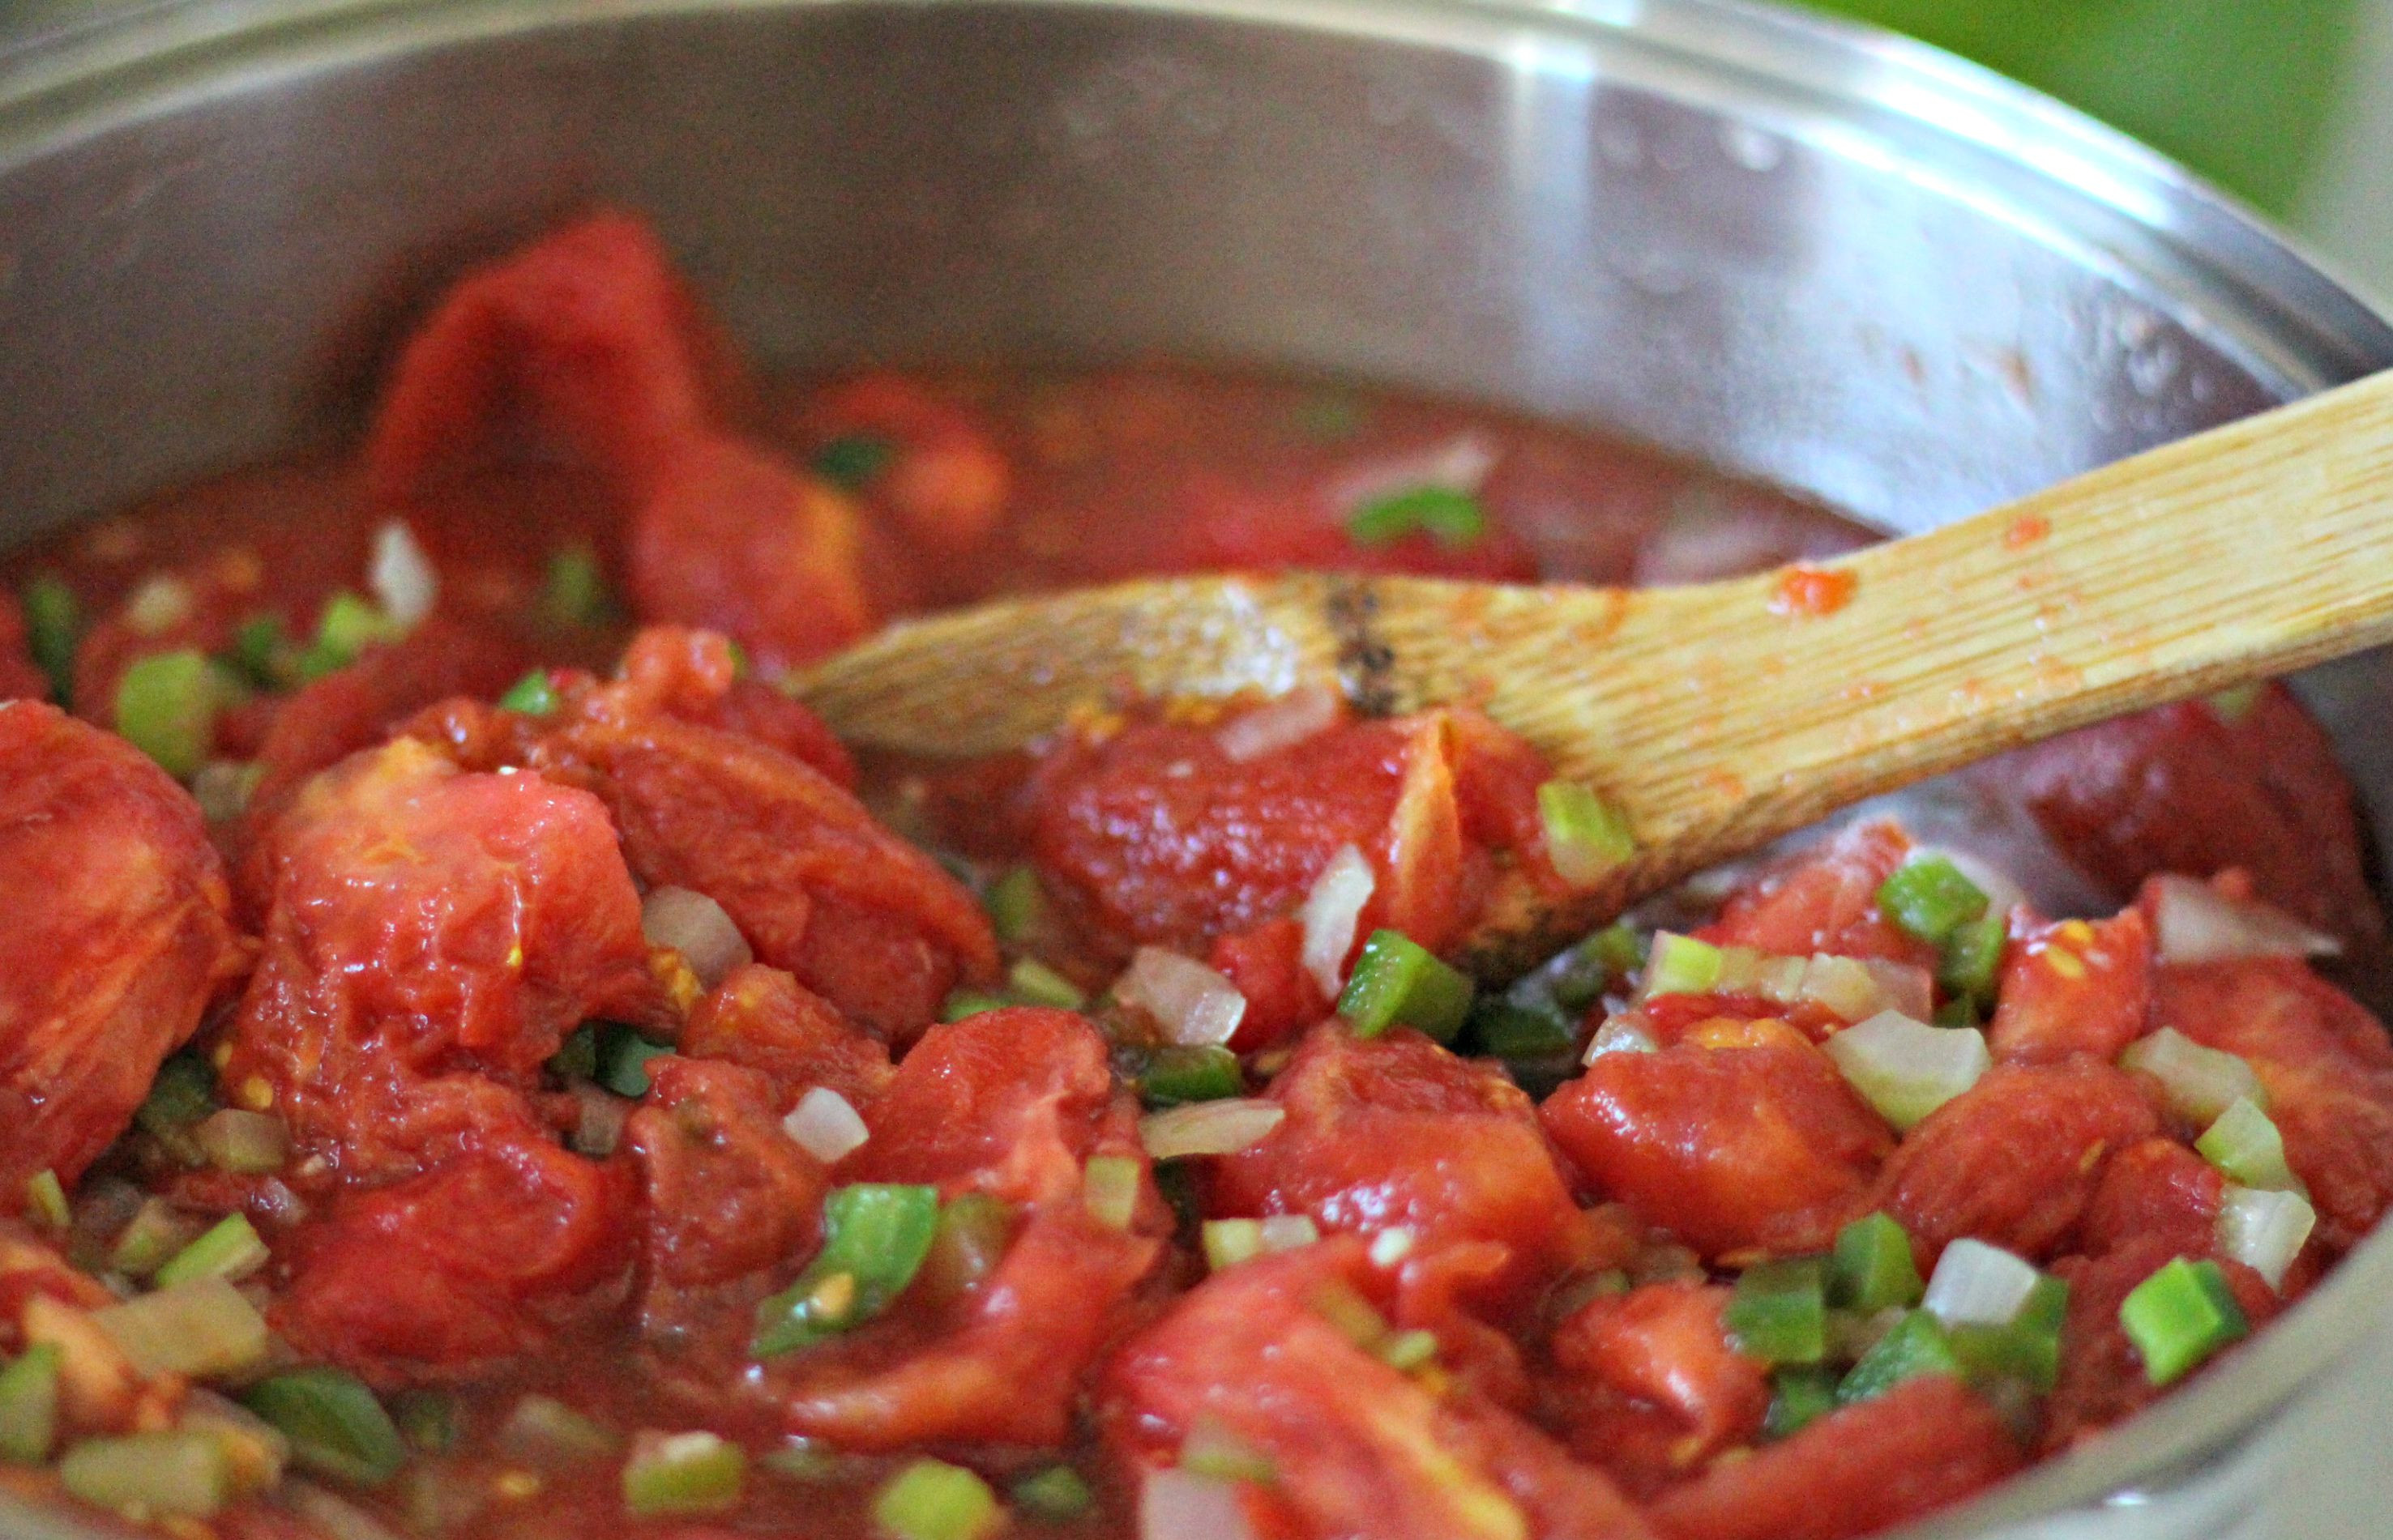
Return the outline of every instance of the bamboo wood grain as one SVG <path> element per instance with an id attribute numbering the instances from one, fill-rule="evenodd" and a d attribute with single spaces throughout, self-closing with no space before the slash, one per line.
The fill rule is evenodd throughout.
<path id="1" fill-rule="evenodd" d="M 1852 802 L 2080 724 L 2393 641 L 2393 372 L 2117 463 L 1963 522 L 1821 565 L 1853 580 L 1849 600 L 1826 614 L 1785 605 L 1785 572 L 1686 587 L 1641 591 L 1311 575 L 1192 578 L 1143 581 L 993 604 L 896 626 L 812 671 L 802 692 L 845 738 L 915 754 L 974 755 L 1019 747 L 1058 728 L 1077 706 L 1141 698 L 1279 693 L 1306 681 L 1334 682 L 1368 711 L 1464 702 L 1479 707 L 1627 810 L 1641 849 L 1599 888 L 1559 908 L 1510 885 L 1470 951 L 1474 964 L 1500 973 L 1675 878 L 1771 840 Z"/>

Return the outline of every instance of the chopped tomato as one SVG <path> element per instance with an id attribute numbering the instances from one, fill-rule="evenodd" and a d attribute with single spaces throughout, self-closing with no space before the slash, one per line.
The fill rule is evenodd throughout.
<path id="1" fill-rule="evenodd" d="M 1236 985 L 1248 1003 L 1230 1045 L 1236 1051 L 1249 1052 L 1273 1045 L 1329 1015 L 1333 1004 L 1302 961 L 1303 925 L 1291 918 L 1271 920 L 1221 936 L 1211 946 L 1208 961 Z"/>
<path id="2" fill-rule="evenodd" d="M 1347 530 L 1347 513 L 1325 488 L 1262 488 L 1197 469 L 1182 476 L 1172 519 L 1179 536 L 1170 546 L 1152 554 L 1143 565 L 1157 571 L 1285 570 L 1304 569 L 1530 581 L 1537 575 L 1535 555 L 1522 540 L 1502 527 L 1487 529 L 1473 539 L 1455 543 L 1419 529 L 1383 542 L 1359 542 Z"/>
<path id="3" fill-rule="evenodd" d="M 2126 1295 L 2178 1255 L 2209 1258 L 2209 1244 L 2184 1250 L 2164 1236 L 2149 1235 L 2123 1243 L 2098 1259 L 2070 1258 L 2056 1263 L 2053 1271 L 2071 1286 L 2060 1356 L 2060 1378 L 2046 1407 L 2042 1442 L 2046 1451 L 2060 1450 L 2131 1415 L 2160 1397 L 2118 1316 Z M 2277 1295 L 2256 1272 L 2230 1259 L 2216 1259 L 2250 1323 L 2257 1328 L 2282 1308 Z"/>
<path id="4" fill-rule="evenodd" d="M 1876 908 L 1876 894 L 1911 850 L 1910 840 L 1890 822 L 1860 823 L 1804 851 L 1732 895 L 1715 920 L 1695 934 L 1720 946 L 1741 946 L 1770 954 L 1808 957 L 1816 953 L 1877 959 L 1932 968 L 1938 960 L 1935 948 L 1903 933 Z"/>
<path id="5" fill-rule="evenodd" d="M 1510 1252 L 1510 1265 L 1486 1284 L 1499 1300 L 1569 1260 L 1578 1220 L 1562 1172 L 1527 1097 L 1493 1064 L 1463 1060 L 1408 1029 L 1364 1041 L 1334 1020 L 1314 1029 L 1265 1094 L 1288 1112 L 1281 1125 L 1255 1146 L 1217 1162 L 1211 1192 L 1213 1208 L 1222 1214 L 1307 1213 L 1326 1230 L 1374 1233 L 1396 1227 L 1409 1231 L 1416 1258 L 1471 1242 L 1497 1242 Z"/>
<path id="6" fill-rule="evenodd" d="M 1914 1380 L 1873 1400 L 1834 1412 L 1781 1442 L 1756 1449 L 1747 1458 L 1716 1462 L 1699 1478 L 1663 1494 L 1650 1509 L 1655 1529 L 1669 1540 L 1846 1540 L 1950 1506 L 2008 1474 L 2021 1464 L 2020 1451 L 1996 1412 L 1950 1377 L 1931 1376 Z"/>
<path id="7" fill-rule="evenodd" d="M 852 757 L 818 716 L 784 692 L 742 673 L 730 641 L 717 633 L 674 626 L 649 626 L 638 633 L 625 650 L 617 674 L 621 685 L 612 709 L 629 710 L 641 705 L 696 724 L 740 733 L 807 763 L 843 789 L 854 790 L 857 774 Z"/>
<path id="8" fill-rule="evenodd" d="M 1731 1446 L 1750 1442 L 1759 1434 L 1772 1397 L 1763 1365 L 1733 1348 L 1720 1323 L 1729 1290 L 1688 1283 L 1664 1283 L 1639 1287 L 1625 1295 L 1593 1300 L 1561 1323 L 1550 1348 L 1557 1365 L 1566 1373 L 1592 1377 L 1623 1395 L 1666 1410 L 1679 1424 L 1668 1453 L 1675 1468 L 1684 1469 Z"/>
<path id="9" fill-rule="evenodd" d="M 2099 1184 L 2105 1159 L 2158 1130 L 2158 1120 L 2132 1076 L 2099 1063 L 2074 1060 L 2053 1065 L 1996 1065 L 1970 1090 L 1940 1107 L 1908 1133 L 1883 1168 L 1874 1206 L 1889 1209 L 1931 1257 L 1955 1238 L 1971 1236 L 2034 1259 L 2048 1256 L 2071 1233 Z"/>
<path id="10" fill-rule="evenodd" d="M 1689 1044 L 1648 1053 L 1607 1052 L 1548 1100 L 1541 1110 L 1549 1132 L 1597 1190 L 1631 1204 L 1652 1223 L 1669 1228 L 1706 1256 L 1817 1248 L 1846 1220 L 1863 1211 L 1867 1185 L 1893 1142 L 1884 1122 L 1855 1096 L 1828 1060 L 1810 1046 L 1708 1049 Z"/>
<path id="11" fill-rule="evenodd" d="M 27 1180 L 46 1169 L 70 1185 L 126 1126 L 165 1055 L 191 1036 L 210 1005 L 246 970 L 251 954 L 230 923 L 230 895 L 223 868 L 190 797 L 136 749 L 34 700 L 0 703 L 0 893 L 10 895 L 8 920 L 0 926 L 0 1110 L 10 1130 L 0 1158 L 0 1202 L 18 1203 Z"/>
<path id="12" fill-rule="evenodd" d="M 2125 1147 L 2109 1159 L 2079 1228 L 2078 1246 L 2089 1255 L 2099 1257 L 2145 1239 L 2157 1238 L 2190 1255 L 2201 1255 L 2211 1248 L 2225 1186 L 2224 1177 L 2196 1152 L 2175 1140 L 2154 1136 Z"/>
<path id="13" fill-rule="evenodd" d="M 2096 922 L 2074 920 L 2047 924 L 2017 915 L 1999 973 L 1997 1008 L 1987 1030 L 1995 1057 L 2010 1063 L 2049 1063 L 2078 1054 L 2112 1060 L 2146 1029 L 2152 943 L 2143 914 L 2131 907 L 2111 920 Z"/>
<path id="14" fill-rule="evenodd" d="M 883 1092 L 894 1074 L 886 1045 L 854 1024 L 787 972 L 754 963 L 735 970 L 693 1006 L 676 1044 L 679 1053 L 699 1058 L 718 1059 L 760 1071 L 772 1082 L 784 1107 L 793 1103 L 806 1090 L 824 1086 L 861 1109 Z"/>

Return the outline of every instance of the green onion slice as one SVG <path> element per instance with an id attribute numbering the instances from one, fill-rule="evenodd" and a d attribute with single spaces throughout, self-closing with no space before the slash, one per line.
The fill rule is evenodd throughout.
<path id="1" fill-rule="evenodd" d="M 84 629 L 81 604 L 72 589 L 54 574 L 43 574 L 28 583 L 20 593 L 32 658 L 50 682 L 54 700 L 62 706 L 71 706 L 74 657 Z"/>
<path id="2" fill-rule="evenodd" d="M 220 1278 L 236 1281 L 255 1272 L 270 1259 L 268 1249 L 246 1216 L 236 1212 L 221 1220 L 159 1268 L 154 1277 L 158 1288 L 164 1289 L 206 1278 Z"/>

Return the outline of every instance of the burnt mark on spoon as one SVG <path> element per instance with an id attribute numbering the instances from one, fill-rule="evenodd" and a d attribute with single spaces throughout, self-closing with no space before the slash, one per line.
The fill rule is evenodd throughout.
<path id="1" fill-rule="evenodd" d="M 1325 600 L 1325 615 L 1336 645 L 1336 661 L 1343 692 L 1357 713 L 1366 717 L 1383 717 L 1395 714 L 1394 648 L 1376 633 L 1380 603 L 1376 587 L 1367 581 L 1331 579 Z"/>

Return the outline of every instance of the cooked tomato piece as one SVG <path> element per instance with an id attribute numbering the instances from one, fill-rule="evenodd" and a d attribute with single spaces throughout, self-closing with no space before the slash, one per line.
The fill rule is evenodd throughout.
<path id="1" fill-rule="evenodd" d="M 1954 1239 L 1968 1235 L 2034 1259 L 2046 1257 L 2071 1233 L 2099 1184 L 2104 1161 L 2112 1154 L 2158 1131 L 2158 1120 L 2132 1076 L 2104 1064 L 2079 1060 L 2047 1065 L 1998 1065 L 1910 1131 L 1883 1168 L 1874 1207 L 1888 1208 L 1931 1255 Z"/>
<path id="2" fill-rule="evenodd" d="M 821 1204 L 830 1184 L 826 1168 L 781 1129 L 781 1100 L 764 1074 L 731 1064 L 669 1056 L 650 1062 L 651 1091 L 623 1127 L 623 1144 L 642 1174 L 645 1224 L 640 1254 L 642 1326 L 654 1337 L 700 1329 L 726 1316 L 743 1333 L 754 1304 L 786 1273 L 804 1264 L 817 1242 Z"/>
<path id="3" fill-rule="evenodd" d="M 2268 1113 L 2282 1136 L 2289 1164 L 2308 1186 L 2319 1215 L 2319 1239 L 2337 1253 L 2355 1244 L 2393 1204 L 2393 1049 L 2374 1016 L 2295 959 L 2261 958 L 2203 964 L 2163 966 L 2155 973 L 2153 1018 L 2210 1047 L 2239 1054 L 2253 1064 L 2269 1094 Z"/>
<path id="4" fill-rule="evenodd" d="M 1827 1059 L 1809 1045 L 1710 1049 L 1686 1044 L 1651 1053 L 1608 1052 L 1547 1101 L 1540 1111 L 1550 1135 L 1598 1191 L 1629 1203 L 1651 1222 L 1669 1229 L 1709 1258 L 1753 1248 L 1787 1251 L 1817 1248 L 1860 1211 L 1872 1177 L 1893 1143 L 1884 1121 L 1857 1098 Z"/>
<path id="5" fill-rule="evenodd" d="M 2345 939 L 2360 959 L 2381 959 L 2386 939 L 2383 911 L 2366 882 L 2353 792 L 2323 730 L 2283 685 L 2266 684 L 2239 716 L 2199 699 L 2145 711 L 2059 737 L 1992 763 L 1987 771 L 2026 805 L 2077 866 L 2123 901 L 2148 876 L 2164 871 L 2205 878 L 2232 866 L 2250 870 L 2259 897 Z"/>
<path id="6" fill-rule="evenodd" d="M 2150 1380 L 2140 1356 L 2119 1321 L 2120 1307 L 2129 1293 L 2177 1255 L 2216 1260 L 2248 1319 L 2256 1329 L 2282 1308 L 2277 1295 L 2256 1272 L 2233 1260 L 2211 1258 L 2208 1242 L 2189 1250 L 2176 1246 L 2166 1236 L 2152 1235 L 2125 1242 L 2098 1259 L 2068 1258 L 2055 1264 L 2053 1271 L 2071 1286 L 2060 1357 L 2060 1378 L 2046 1405 L 2042 1445 L 2046 1452 L 2060 1450 L 2137 1412 L 2163 1394 Z"/>
<path id="7" fill-rule="evenodd" d="M 28 628 L 16 594 L 0 589 L 0 701 L 18 699 L 46 700 L 50 693 L 50 683 L 33 661 L 29 649 Z"/>
<path id="8" fill-rule="evenodd" d="M 961 1441 L 1050 1448 L 1063 1445 L 1070 1432 L 1082 1375 L 1125 1323 L 1123 1305 L 1164 1248 L 1156 1238 L 1109 1228 L 1068 1202 L 1033 1214 L 990 1275 L 961 1303 L 958 1319 L 924 1336 L 903 1324 L 807 1353 L 765 1374 L 764 1390 L 779 1401 L 787 1430 L 861 1450 L 897 1450 L 922 1443 Z"/>
<path id="9" fill-rule="evenodd" d="M 649 626 L 636 634 L 621 657 L 614 709 L 629 710 L 638 703 L 691 723 L 739 732 L 805 763 L 844 789 L 854 790 L 857 774 L 852 757 L 818 716 L 790 696 L 742 672 L 731 643 L 719 633 L 672 626 Z"/>
<path id="10" fill-rule="evenodd" d="M 1440 1395 L 1372 1357 L 1314 1306 L 1333 1287 L 1384 1302 L 1386 1276 L 1370 1266 L 1360 1239 L 1340 1239 L 1242 1264 L 1213 1275 L 1128 1342 L 1106 1368 L 1101 1398 L 1112 1440 L 1133 1460 L 1168 1462 L 1199 1424 L 1228 1434 L 1273 1464 L 1272 1489 L 1294 1534 L 1468 1537 L 1511 1535 L 1642 1536 L 1644 1522 L 1600 1473 L 1576 1464 L 1527 1424 L 1462 1390 Z"/>
<path id="11" fill-rule="evenodd" d="M 632 1259 L 636 1208 L 628 1165 L 599 1165 L 551 1145 L 527 1142 L 498 1152 L 470 1155 L 385 1187 L 342 1194 L 322 1219 L 299 1227 L 289 1246 L 294 1276 L 268 1318 L 303 1354 L 345 1365 L 380 1384 L 476 1374 L 549 1344 L 557 1327 L 604 1308 Z"/>
<path id="12" fill-rule="evenodd" d="M 569 1030 L 594 1014 L 639 1021 L 656 1010 L 636 894 L 602 803 L 531 773 L 504 776 L 460 772 L 418 740 L 403 739 L 347 761 L 306 785 L 268 831 L 256 868 L 267 876 L 266 952 L 235 1021 L 221 1080 L 237 1104 L 275 1109 L 307 1148 L 331 1155 L 349 1180 L 404 1174 L 490 1132 L 517 1142 L 534 1126 L 524 1097 Z"/>
<path id="13" fill-rule="evenodd" d="M 1507 826 L 1506 815 L 1489 806 L 1508 782 L 1478 773 L 1471 762 L 1493 742 L 1512 743 L 1490 724 L 1458 729 L 1460 713 L 1434 712 L 1397 720 L 1346 723 L 1241 762 L 1231 758 L 1210 729 L 1157 723 L 1136 724 L 1101 740 L 1072 738 L 1042 763 L 1028 789 L 1038 864 L 1105 931 L 1122 939 L 1201 948 L 1211 938 L 1293 914 L 1340 845 L 1353 845 L 1370 861 L 1377 881 L 1357 933 L 1389 925 L 1434 950 L 1458 934 L 1475 909 L 1485 875 L 1487 846 L 1479 836 Z M 1469 809 L 1458 790 L 1463 784 L 1474 789 Z"/>
<path id="14" fill-rule="evenodd" d="M 1216 939 L 1207 960 L 1236 986 L 1248 1004 L 1229 1046 L 1239 1052 L 1249 1052 L 1273 1045 L 1329 1015 L 1333 1004 L 1302 961 L 1303 926 L 1292 918 L 1266 921 Z"/>
<path id="15" fill-rule="evenodd" d="M 510 451 L 562 452 L 597 463 L 620 477 L 637 479 L 651 471 L 667 446 L 713 424 L 734 385 L 728 359 L 705 333 L 697 307 L 651 228 L 639 218 L 609 211 L 587 216 L 460 281 L 412 337 L 398 360 L 365 451 L 370 489 L 383 506 L 404 506 L 436 470 L 463 459 Z"/>
<path id="16" fill-rule="evenodd" d="M 1847 1540 L 1947 1507 L 2007 1475 L 2022 1463 L 2020 1451 L 1997 1413 L 1954 1378 L 1933 1375 L 1908 1382 L 1878 1398 L 1834 1412 L 1781 1442 L 1759 1448 L 1744 1459 L 1716 1462 L 1702 1476 L 1663 1494 L 1649 1510 L 1655 1528 L 1670 1540 Z"/>
<path id="17" fill-rule="evenodd" d="M 886 1045 L 846 1020 L 828 1002 L 803 986 L 787 972 L 752 963 L 735 970 L 693 1007 L 678 1038 L 677 1051 L 687 1056 L 726 1061 L 759 1071 L 771 1081 L 784 1109 L 815 1086 L 835 1090 L 858 1108 L 868 1105 L 885 1090 L 894 1074 Z"/>
<path id="18" fill-rule="evenodd" d="M 1082 1162 L 1099 1142 L 1117 1095 L 1104 1039 L 1084 1017 L 1048 1008 L 1018 1007 L 982 1013 L 931 1028 L 906 1056 L 883 1094 L 864 1111 L 870 1138 L 838 1168 L 839 1180 L 932 1183 L 948 1194 L 971 1188 L 1021 1203 L 1040 1204 L 1069 1198 L 1079 1192 Z"/>
<path id="19" fill-rule="evenodd" d="M 857 799 L 808 764 L 749 736 L 620 706 L 613 690 L 599 690 L 534 748 L 532 763 L 595 786 L 612 810 L 631 865 L 647 883 L 689 887 L 721 903 L 764 961 L 787 971 L 849 1015 L 887 1033 L 909 1035 L 934 1018 L 946 993 L 959 980 L 993 977 L 997 946 L 979 903 L 932 858 L 883 827 Z"/>
<path id="20" fill-rule="evenodd" d="M 942 551 L 962 551 L 979 543 L 1004 512 L 1013 481 L 1010 464 L 972 411 L 909 376 L 881 370 L 825 387 L 809 405 L 800 425 L 818 448 L 834 440 L 864 437 L 887 450 L 887 459 L 864 476 L 858 489 L 865 497 L 896 514 L 910 533 Z"/>
<path id="21" fill-rule="evenodd" d="M 230 895 L 223 868 L 190 796 L 137 750 L 45 704 L 22 699 L 0 704 L 0 893 L 10 895 L 0 934 L 0 1111 L 10 1129 L 0 1157 L 0 1191 L 14 1205 L 27 1180 L 47 1168 L 70 1185 L 129 1122 L 166 1054 L 191 1036 L 208 1008 L 246 969 L 251 955 L 230 923 Z"/>
<path id="22" fill-rule="evenodd" d="M 1510 1252 L 1510 1265 L 1488 1283 L 1498 1299 L 1570 1259 L 1579 1226 L 1563 1175 L 1527 1097 L 1492 1064 L 1463 1060 L 1408 1029 L 1366 1041 L 1334 1020 L 1314 1029 L 1265 1095 L 1288 1113 L 1280 1126 L 1255 1146 L 1215 1163 L 1211 1207 L 1220 1214 L 1307 1213 L 1326 1230 L 1371 1233 L 1397 1226 L 1411 1232 L 1415 1258 L 1471 1242 L 1497 1242 Z"/>
<path id="23" fill-rule="evenodd" d="M 2095 1258 L 2144 1240 L 2160 1239 L 2184 1253 L 2200 1256 L 2211 1248 L 2225 1186 L 2224 1177 L 2196 1152 L 2173 1139 L 2153 1136 L 2125 1147 L 2109 1159 L 2079 1227 L 2078 1245 Z"/>
<path id="24" fill-rule="evenodd" d="M 1933 968 L 1938 959 L 1936 949 L 1903 933 L 1876 907 L 1878 889 L 1909 855 L 1911 841 L 1890 822 L 1858 824 L 1804 850 L 1731 896 L 1717 920 L 1695 933 L 1705 940 L 1785 956 L 1833 955 L 1879 959 Z"/>
<path id="25" fill-rule="evenodd" d="M 1995 1057 L 2010 1063 L 2050 1063 L 2076 1054 L 2112 1060 L 2146 1029 L 2152 943 L 2143 914 L 2131 907 L 2111 920 L 2096 922 L 2075 920 L 2048 924 L 2016 916 L 1998 977 L 1998 1005 L 1987 1031 Z"/>
<path id="26" fill-rule="evenodd" d="M 1772 1395 L 1764 1366 L 1733 1348 L 1720 1323 L 1728 1289 L 1682 1282 L 1644 1286 L 1622 1296 L 1595 1299 L 1557 1326 L 1550 1348 L 1555 1363 L 1565 1373 L 1593 1378 L 1621 1394 L 1667 1411 L 1679 1424 L 1668 1453 L 1674 1468 L 1684 1470 L 1720 1450 L 1753 1440 L 1761 1430 Z"/>

